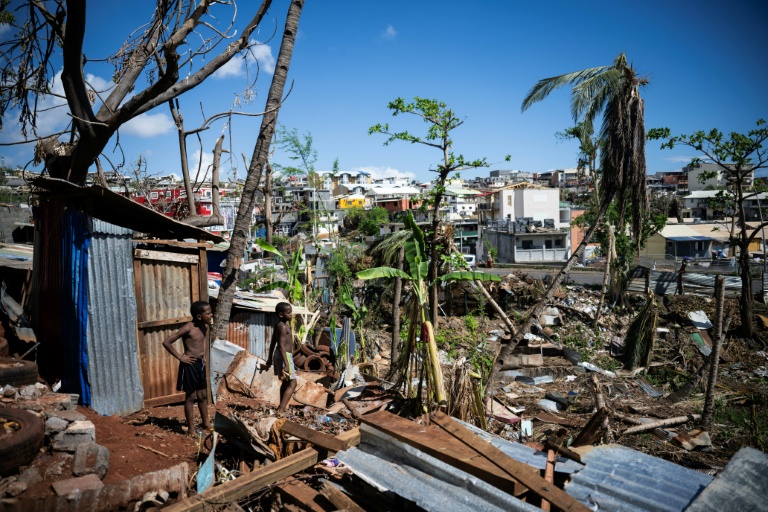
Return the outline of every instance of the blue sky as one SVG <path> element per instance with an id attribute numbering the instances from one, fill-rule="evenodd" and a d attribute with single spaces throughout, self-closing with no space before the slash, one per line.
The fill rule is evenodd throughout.
<path id="1" fill-rule="evenodd" d="M 402 116 L 393 118 L 385 105 L 393 99 L 418 96 L 438 99 L 448 104 L 466 123 L 454 132 L 455 151 L 469 158 L 487 157 L 491 168 L 463 173 L 464 178 L 487 174 L 490 169 L 519 169 L 536 172 L 575 166 L 577 144 L 558 142 L 553 134 L 571 125 L 567 89 L 560 90 L 522 114 L 519 105 L 536 80 L 576 70 L 608 64 L 623 50 L 638 71 L 651 79 L 643 92 L 647 128 L 667 126 L 676 134 L 717 127 L 724 131 L 749 131 L 758 118 L 768 118 L 768 66 L 764 66 L 768 47 L 768 1 L 597 2 L 431 1 L 371 0 L 307 0 L 302 17 L 289 77 L 294 87 L 279 115 L 281 125 L 313 134 L 319 170 L 329 169 L 337 157 L 342 170 L 367 170 L 377 176 L 405 175 L 426 181 L 442 155 L 433 148 L 399 143 L 383 146 L 385 136 L 366 134 L 370 125 L 387 121 L 393 129 L 422 133 L 426 125 Z M 150 174 L 180 174 L 177 136 L 165 105 L 120 130 L 127 168 L 142 155 L 147 161 Z M 102 58 L 113 52 L 133 29 L 149 19 L 153 2 L 118 1 L 89 2 L 85 45 L 88 58 Z M 187 128 L 201 123 L 200 102 L 208 115 L 231 108 L 236 94 L 246 86 L 241 67 L 233 63 L 226 75 L 214 77 L 180 99 Z M 255 39 L 269 42 L 257 50 L 262 69 L 255 100 L 241 108 L 248 112 L 262 111 L 279 45 L 288 0 L 276 0 Z M 231 149 L 240 177 L 245 173 L 241 154 L 251 157 L 261 119 L 241 117 L 226 129 L 226 146 Z M 684 148 L 661 152 L 657 141 L 647 143 L 648 172 L 679 169 L 695 155 Z M 23 165 L 32 157 L 31 146 L 0 147 L 6 164 Z M 94 84 L 107 84 L 111 71 L 105 64 L 89 63 L 85 70 Z M 221 122 L 203 134 L 203 162 L 207 162 L 223 127 Z M 10 116 L 6 118 L 0 141 L 20 140 Z M 250 19 L 257 1 L 239 2 L 238 23 Z M 52 111 L 44 121 L 45 127 L 59 127 L 67 120 L 65 112 Z M 200 158 L 195 139 L 188 140 L 192 165 Z M 121 159 L 112 142 L 105 151 L 113 163 Z M 287 164 L 287 157 L 276 150 L 272 161 Z M 229 22 L 224 10 L 219 9 L 221 23 Z"/>

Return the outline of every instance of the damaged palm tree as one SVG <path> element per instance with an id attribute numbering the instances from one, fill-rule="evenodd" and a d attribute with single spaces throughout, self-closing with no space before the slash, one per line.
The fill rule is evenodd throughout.
<path id="1" fill-rule="evenodd" d="M 571 85 L 571 110 L 576 121 L 581 121 L 589 133 L 597 114 L 603 112 L 603 120 L 599 138 L 604 142 L 600 160 L 602 169 L 601 196 L 596 215 L 582 242 L 550 284 L 546 293 L 533 309 L 512 342 L 503 347 L 494 365 L 494 371 L 498 372 L 525 334 L 529 333 L 567 274 L 583 252 L 602 220 L 607 209 L 615 197 L 619 214 L 618 226 L 624 225 L 624 214 L 627 204 L 631 205 L 631 221 L 632 233 L 638 247 L 647 210 L 644 109 L 644 103 L 640 96 L 640 88 L 648 83 L 647 78 L 638 75 L 622 53 L 610 65 L 578 71 L 540 80 L 523 100 L 522 111 L 545 98 L 555 89 Z"/>
<path id="2" fill-rule="evenodd" d="M 643 366 L 647 368 L 650 364 L 654 346 L 654 340 L 658 316 L 658 306 L 653 292 L 649 291 L 648 298 L 645 304 L 628 328 L 625 340 L 625 366 L 631 370 L 639 366 Z"/>
<path id="3" fill-rule="evenodd" d="M 362 271 L 357 274 L 358 279 L 368 280 L 383 278 L 400 278 L 412 285 L 413 301 L 409 309 L 410 313 L 409 318 L 411 328 L 402 354 L 398 362 L 398 385 L 409 383 L 414 370 L 412 359 L 428 360 L 428 385 L 433 391 L 435 400 L 441 407 L 446 404 L 443 377 L 436 344 L 433 325 L 428 313 L 428 288 L 430 284 L 427 277 L 429 265 L 424 234 L 416 224 L 410 211 L 405 220 L 405 225 L 413 235 L 405 243 L 405 258 L 408 268 L 408 272 L 389 267 L 378 267 Z M 499 276 L 477 272 L 452 272 L 438 278 L 441 282 L 454 281 L 501 281 Z M 421 339 L 415 339 L 418 333 Z M 418 332 L 416 326 L 420 326 Z"/>

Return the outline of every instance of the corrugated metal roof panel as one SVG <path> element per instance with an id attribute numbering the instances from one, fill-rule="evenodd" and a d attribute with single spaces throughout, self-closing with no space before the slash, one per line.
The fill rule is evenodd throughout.
<path id="1" fill-rule="evenodd" d="M 618 445 L 605 445 L 596 447 L 582 455 L 582 461 L 585 465 L 584 469 L 573 475 L 565 487 L 567 493 L 582 502 L 601 511 L 644 511 L 677 512 L 683 511 L 700 492 L 712 481 L 712 477 L 659 458 L 655 457 Z"/>
<path id="2" fill-rule="evenodd" d="M 709 511 L 730 512 L 752 511 L 765 510 L 768 505 L 768 455 L 758 450 L 744 446 L 733 456 L 724 469 L 693 502 L 686 512 L 705 512 Z"/>
<path id="3" fill-rule="evenodd" d="M 139 371 L 138 347 L 136 336 L 136 303 L 134 290 L 132 230 L 119 227 L 94 219 L 88 266 L 89 281 L 88 328 L 88 372 L 92 398 L 91 407 L 101 415 L 123 415 L 142 409 L 144 394 Z"/>
<path id="4" fill-rule="evenodd" d="M 541 470 L 546 469 L 547 453 L 538 451 L 521 443 L 508 441 L 498 436 L 491 434 L 468 423 L 455 418 L 454 419 L 466 428 L 493 445 L 511 458 L 524 463 Z M 557 455 L 555 467 L 555 473 L 571 474 L 582 469 L 583 465 L 571 460 Z"/>
<path id="5" fill-rule="evenodd" d="M 463 512 L 469 509 L 476 512 L 517 511 L 532 512 L 541 510 L 502 491 L 473 476 L 442 462 L 363 423 L 360 428 L 362 437 L 359 447 L 336 453 L 336 458 L 348 466 L 351 471 L 386 495 L 395 494 L 413 502 L 425 510 L 439 512 Z"/>

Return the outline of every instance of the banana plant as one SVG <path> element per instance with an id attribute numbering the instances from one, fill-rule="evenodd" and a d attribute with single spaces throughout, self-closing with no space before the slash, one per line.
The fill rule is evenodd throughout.
<path id="1" fill-rule="evenodd" d="M 303 258 L 303 252 L 301 244 L 292 254 L 290 265 L 287 261 L 284 255 L 277 249 L 263 240 L 257 239 L 256 244 L 265 251 L 277 255 L 282 261 L 287 275 L 287 279 L 283 281 L 276 281 L 263 286 L 253 291 L 260 292 L 270 291 L 279 288 L 289 291 L 289 303 L 299 305 L 304 295 L 304 291 L 299 279 L 300 274 L 299 267 Z"/>
<path id="2" fill-rule="evenodd" d="M 359 348 L 364 349 L 365 343 L 363 333 L 363 322 L 369 311 L 363 303 L 359 308 L 353 300 L 347 287 L 342 287 L 340 301 L 352 311 L 352 328 L 357 330 L 359 334 Z M 365 362 L 365 354 L 364 350 L 358 350 L 362 362 Z"/>
<path id="3" fill-rule="evenodd" d="M 427 293 L 429 286 L 433 284 L 428 282 L 428 258 L 424 235 L 414 220 L 410 210 L 405 220 L 405 226 L 412 231 L 413 236 L 405 242 L 405 255 L 408 272 L 389 267 L 378 267 L 362 271 L 357 274 L 358 279 L 366 280 L 399 277 L 406 281 L 411 283 L 414 297 L 417 303 L 417 307 L 413 309 L 420 317 L 411 319 L 411 325 L 421 324 L 421 339 L 426 342 L 427 353 L 433 385 L 435 399 L 441 407 L 446 405 L 442 371 L 438 357 L 437 346 L 435 340 L 433 323 L 428 316 L 428 297 Z M 437 279 L 442 282 L 455 281 L 501 281 L 500 276 L 474 271 L 456 271 L 441 276 Z M 410 369 L 408 365 L 409 360 L 408 353 L 412 352 L 415 345 L 415 335 L 412 330 L 407 341 L 405 357 L 400 357 L 401 361 L 405 361 L 402 369 L 408 382 Z"/>

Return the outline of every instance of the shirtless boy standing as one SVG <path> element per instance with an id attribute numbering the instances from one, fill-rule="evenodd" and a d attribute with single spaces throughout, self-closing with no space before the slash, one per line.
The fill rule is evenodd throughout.
<path id="1" fill-rule="evenodd" d="M 179 360 L 179 372 L 177 380 L 177 390 L 185 392 L 186 396 L 184 409 L 188 430 L 188 435 L 195 436 L 197 432 L 194 423 L 194 403 L 197 398 L 204 430 L 213 430 L 208 414 L 206 373 L 204 356 L 205 352 L 205 342 L 213 322 L 213 318 L 210 304 L 201 300 L 192 304 L 190 309 L 193 319 L 163 341 L 164 348 L 174 357 Z M 181 338 L 184 348 L 184 353 L 180 354 L 174 347 L 172 343 Z"/>
<path id="2" fill-rule="evenodd" d="M 289 302 L 282 302 L 277 305 L 275 310 L 278 315 L 278 321 L 274 328 L 265 368 L 270 368 L 274 360 L 274 373 L 281 381 L 279 413 L 284 413 L 296 388 L 296 375 L 292 360 L 293 342 L 290 324 L 292 317 L 292 308 Z"/>

